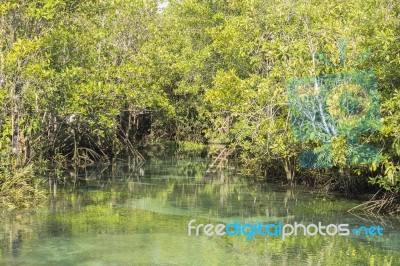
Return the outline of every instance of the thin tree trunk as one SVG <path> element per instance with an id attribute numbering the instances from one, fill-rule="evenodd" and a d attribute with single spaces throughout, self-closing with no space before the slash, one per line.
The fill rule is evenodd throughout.
<path id="1" fill-rule="evenodd" d="M 19 85 L 17 80 L 15 84 L 13 87 L 11 95 L 12 101 L 11 115 L 12 129 L 12 151 L 14 155 L 18 155 L 20 150 L 19 149 L 20 134 L 19 129 L 19 114 L 18 105 Z"/>

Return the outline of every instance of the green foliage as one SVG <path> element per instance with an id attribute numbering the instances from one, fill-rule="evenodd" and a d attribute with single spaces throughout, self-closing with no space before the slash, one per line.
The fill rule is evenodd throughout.
<path id="1" fill-rule="evenodd" d="M 370 183 L 378 185 L 384 189 L 389 192 L 393 192 L 398 193 L 400 192 L 400 165 L 395 164 L 387 158 L 383 161 L 383 162 L 381 166 L 382 170 L 380 172 L 383 174 L 379 174 L 374 177 L 370 177 Z M 376 166 L 374 163 L 371 167 L 371 170 L 374 170 L 376 173 Z"/>
<path id="2" fill-rule="evenodd" d="M 35 179 L 34 169 L 32 163 L 24 166 L 18 166 L 13 158 L 10 159 L 10 154 L 7 149 L 3 149 L 1 154 L 0 167 L 0 205 L 2 208 L 13 209 L 17 208 L 24 209 L 34 207 L 41 203 L 46 198 L 39 186 L 39 181 Z"/>
<path id="3" fill-rule="evenodd" d="M 201 143 L 186 141 L 182 141 L 177 143 L 178 145 L 178 153 L 186 153 L 190 154 L 192 153 L 194 154 L 199 153 L 205 150 L 207 146 Z"/>
<path id="4" fill-rule="evenodd" d="M 358 142 L 380 147 L 390 163 L 383 162 L 375 171 L 364 171 L 365 183 L 372 172 L 378 178 L 375 183 L 389 190 L 397 186 L 395 177 L 391 177 L 391 165 L 397 169 L 400 155 L 400 117 L 399 113 L 400 57 L 398 50 L 399 14 L 400 6 L 398 0 L 380 1 L 369 0 L 339 1 L 318 0 L 312 3 L 308 1 L 211 1 L 195 0 L 173 1 L 163 10 L 158 10 L 157 1 L 148 0 L 88 1 L 46 0 L 20 1 L 11 0 L 0 4 L 0 99 L 3 107 L 0 113 L 0 148 L 15 146 L 14 136 L 20 141 L 20 152 L 27 158 L 82 162 L 102 161 L 125 155 L 139 156 L 136 148 L 144 142 L 171 140 L 190 143 L 221 142 L 240 148 L 240 159 L 255 172 L 276 176 L 285 175 L 288 181 L 314 179 L 326 184 L 334 180 L 336 171 L 302 171 L 296 163 L 300 153 L 321 146 L 316 135 L 308 130 L 309 140 L 303 144 L 296 140 L 291 122 L 285 81 L 297 77 L 312 77 L 359 70 L 373 70 L 376 75 L 380 97 L 383 126 L 379 132 L 361 134 Z M 337 168 L 344 167 L 343 150 L 345 145 L 334 145 L 332 159 Z M 346 55 L 338 42 L 342 39 L 348 40 Z M 355 107 L 366 103 L 352 102 L 348 99 L 339 99 Z M 306 176 L 311 173 L 317 178 Z"/>
<path id="5" fill-rule="evenodd" d="M 398 162 L 399 155 L 392 152 L 398 147 L 398 134 L 397 89 L 400 83 L 398 77 L 399 61 L 396 30 L 399 26 L 399 4 L 395 1 L 384 2 L 364 1 L 340 2 L 336 1 L 298 2 L 272 1 L 274 2 L 252 1 L 237 2 L 225 1 L 214 3 L 206 1 L 173 2 L 165 14 L 165 21 L 174 20 L 179 26 L 181 30 L 177 38 L 186 40 L 184 47 L 179 52 L 173 51 L 176 62 L 188 68 L 180 67 L 177 75 L 190 93 L 198 92 L 197 98 L 202 104 L 196 107 L 199 113 L 206 117 L 208 126 L 204 131 L 206 137 L 213 141 L 228 143 L 241 148 L 241 157 L 246 164 L 259 172 L 268 172 L 273 169 L 273 175 L 278 175 L 284 170 L 288 179 L 292 180 L 296 174 L 303 179 L 313 179 L 302 175 L 306 174 L 325 175 L 325 178 L 318 177 L 319 182 L 337 182 L 336 169 L 323 173 L 319 171 L 301 171 L 295 163 L 300 152 L 320 146 L 316 136 L 306 143 L 301 144 L 294 140 L 292 126 L 288 121 L 288 109 L 285 81 L 295 77 L 317 76 L 348 72 L 352 69 L 365 70 L 371 69 L 377 74 L 381 104 L 392 111 L 382 110 L 386 126 L 378 133 L 359 133 L 359 143 L 370 143 L 389 153 L 394 163 Z M 335 140 L 333 147 L 333 163 L 340 168 L 347 164 L 345 147 L 350 144 Z M 353 149 L 348 151 L 356 161 L 361 159 L 356 156 L 357 151 Z M 342 38 L 348 41 L 346 47 L 337 44 Z M 198 64 L 187 63 L 188 53 Z M 197 17 L 200 12 L 204 17 L 201 24 Z M 176 22 L 177 9 L 180 21 Z M 193 33 L 202 33 L 201 38 Z M 186 75 L 191 77 L 188 84 Z M 188 74 L 192 73 L 195 68 L 195 76 Z M 179 86 L 180 92 L 185 90 Z M 347 173 L 343 178 L 348 178 Z"/>

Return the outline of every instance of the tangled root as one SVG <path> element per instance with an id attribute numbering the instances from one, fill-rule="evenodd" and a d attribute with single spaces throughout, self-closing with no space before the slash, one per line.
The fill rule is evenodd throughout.
<path id="1" fill-rule="evenodd" d="M 377 196 L 380 191 L 378 191 L 371 199 L 349 210 L 350 212 L 358 209 L 362 209 L 365 212 L 372 214 L 381 214 L 383 213 L 393 215 L 400 215 L 400 196 L 396 193 L 385 193 L 377 199 Z"/>

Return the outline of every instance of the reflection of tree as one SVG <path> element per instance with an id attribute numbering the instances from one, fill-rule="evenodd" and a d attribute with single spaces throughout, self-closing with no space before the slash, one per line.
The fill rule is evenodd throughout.
<path id="1" fill-rule="evenodd" d="M 230 223 L 235 221 L 252 223 L 260 221 L 271 222 L 293 222 L 293 216 L 299 221 L 325 220 L 330 221 L 337 219 L 338 215 L 347 215 L 348 206 L 340 201 L 308 194 L 290 188 L 285 190 L 273 185 L 264 186 L 249 179 L 238 175 L 233 171 L 226 171 L 224 180 L 216 176 L 205 182 L 185 173 L 199 174 L 207 168 L 207 161 L 199 160 L 171 160 L 143 165 L 146 174 L 137 181 L 124 179 L 124 171 L 129 169 L 122 165 L 102 172 L 98 176 L 91 174 L 77 173 L 77 178 L 90 178 L 85 184 L 80 183 L 71 191 L 62 183 L 58 184 L 58 194 L 53 199 L 48 212 L 44 212 L 34 226 L 30 223 L 30 228 L 37 228 L 38 236 L 34 238 L 35 243 L 42 241 L 43 237 L 54 236 L 79 236 L 79 241 L 87 241 L 89 233 L 103 234 L 112 234 L 125 235 L 125 233 L 146 238 L 146 245 L 158 246 L 154 248 L 154 253 L 164 248 L 164 244 L 150 238 L 156 234 L 158 238 L 165 232 L 180 234 L 181 230 L 187 226 L 188 220 L 195 218 L 200 222 L 207 221 Z M 26 234 L 25 228 L 20 237 L 18 231 L 19 227 L 14 227 L 12 236 L 0 240 L 0 246 L 8 247 L 6 256 L 11 257 L 13 251 L 16 255 L 21 245 L 32 245 Z M 267 244 L 272 242 L 276 238 L 269 238 Z M 312 242 L 314 246 L 320 242 Z M 262 246 L 266 243 L 263 238 Z M 271 244 L 268 248 L 275 248 Z M 234 238 L 235 241 L 242 238 Z M 8 227 L 10 222 L 6 221 Z"/>
<path id="2" fill-rule="evenodd" d="M 218 217 L 227 219 L 253 217 L 270 217 L 281 216 L 289 214 L 291 209 L 291 200 L 287 199 L 285 209 L 275 204 L 277 201 L 284 200 L 283 195 L 270 191 L 263 191 L 259 184 L 241 176 L 237 175 L 233 167 L 222 168 L 218 174 L 210 175 L 204 180 L 204 174 L 209 165 L 209 160 L 199 159 L 182 159 L 170 158 L 166 160 L 148 161 L 143 164 L 134 166 L 125 164 L 118 164 L 113 166 L 99 167 L 92 166 L 82 169 L 72 169 L 73 177 L 68 171 L 64 173 L 68 178 L 72 178 L 76 182 L 61 182 L 63 179 L 62 174 L 57 179 L 57 197 L 52 197 L 50 203 L 52 210 L 56 213 L 66 209 L 80 210 L 90 204 L 96 205 L 105 204 L 112 207 L 117 206 L 126 208 L 139 209 L 167 214 L 199 216 L 214 218 Z M 53 189 L 55 183 L 51 182 Z"/>

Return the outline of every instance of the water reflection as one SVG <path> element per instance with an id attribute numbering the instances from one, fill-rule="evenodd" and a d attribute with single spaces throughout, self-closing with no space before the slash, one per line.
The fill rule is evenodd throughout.
<path id="1" fill-rule="evenodd" d="M 378 221 L 352 215 L 346 211 L 359 203 L 325 195 L 311 194 L 300 188 L 258 183 L 238 175 L 234 167 L 205 175 L 211 162 L 205 159 L 182 159 L 170 158 L 165 160 L 151 160 L 144 163 L 125 163 L 53 172 L 48 181 L 49 198 L 46 207 L 32 214 L 4 216 L 0 230 L 1 259 L 5 264 L 32 265 L 80 265 L 139 264 L 179 264 L 183 265 L 220 264 L 259 264 L 268 265 L 303 264 L 340 265 L 333 264 L 338 254 L 343 254 L 356 266 L 370 263 L 369 258 L 372 254 L 376 263 L 385 264 L 400 260 L 399 221 L 382 218 L 388 223 L 388 229 L 383 238 L 362 238 L 299 237 L 286 240 L 256 237 L 250 242 L 238 237 L 187 237 L 187 222 L 194 218 L 201 221 L 230 223 L 236 221 L 242 223 L 263 221 L 267 222 L 346 223 L 353 225 L 369 225 Z M 348 262 L 343 258 L 343 265 Z"/>

